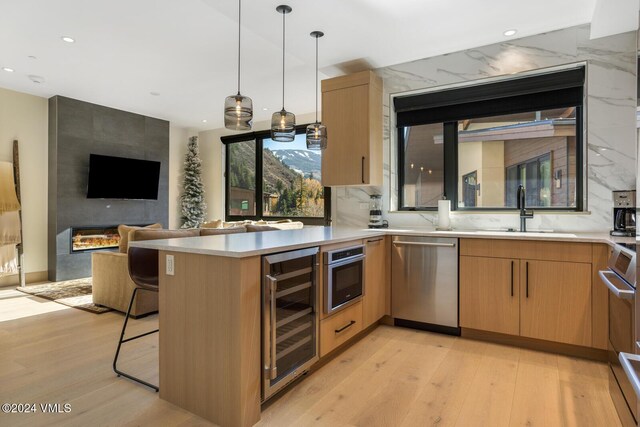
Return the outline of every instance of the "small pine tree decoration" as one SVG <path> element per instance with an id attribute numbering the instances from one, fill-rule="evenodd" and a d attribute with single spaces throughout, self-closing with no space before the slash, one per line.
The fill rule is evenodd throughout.
<path id="1" fill-rule="evenodd" d="M 181 220 L 182 224 L 181 228 L 197 228 L 205 221 L 206 213 L 206 204 L 204 200 L 204 186 L 201 177 L 201 160 L 199 156 L 198 140 L 198 136 L 194 136 L 189 139 L 184 165 L 184 170 L 183 193 L 181 197 Z"/>

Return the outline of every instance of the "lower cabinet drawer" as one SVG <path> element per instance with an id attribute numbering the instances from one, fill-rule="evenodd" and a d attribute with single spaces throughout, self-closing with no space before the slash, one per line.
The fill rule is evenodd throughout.
<path id="1" fill-rule="evenodd" d="M 354 336 L 359 332 L 363 330 L 362 323 L 362 300 L 327 318 L 321 320 L 320 331 L 320 356 L 322 357 L 341 345 Z"/>

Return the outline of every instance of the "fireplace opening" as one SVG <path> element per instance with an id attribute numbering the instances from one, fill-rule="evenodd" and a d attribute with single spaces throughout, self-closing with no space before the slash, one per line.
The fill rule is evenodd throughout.
<path id="1" fill-rule="evenodd" d="M 96 227 L 75 227 L 71 229 L 71 252 L 73 253 L 97 250 L 113 248 L 117 248 L 119 245 L 120 238 L 117 227 L 118 226 Z"/>

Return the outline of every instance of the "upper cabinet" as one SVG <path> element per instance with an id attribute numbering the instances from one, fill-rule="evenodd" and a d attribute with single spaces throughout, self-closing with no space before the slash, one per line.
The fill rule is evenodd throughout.
<path id="1" fill-rule="evenodd" d="M 322 122 L 327 127 L 328 144 L 323 153 L 322 166 L 322 182 L 324 186 L 369 185 L 381 186 L 383 173 L 382 154 L 382 80 L 372 70 L 322 81 Z"/>

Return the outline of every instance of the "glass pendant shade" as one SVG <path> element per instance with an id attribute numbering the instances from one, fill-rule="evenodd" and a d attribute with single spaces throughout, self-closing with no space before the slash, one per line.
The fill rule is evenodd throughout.
<path id="1" fill-rule="evenodd" d="M 296 134 L 296 122 L 294 114 L 285 110 L 284 104 L 285 98 L 285 16 L 293 10 L 289 5 L 279 5 L 276 9 L 277 12 L 282 14 L 283 21 L 282 38 L 282 95 L 282 107 L 281 111 L 277 112 L 272 115 L 271 126 L 271 139 L 280 142 L 293 142 Z"/>
<path id="2" fill-rule="evenodd" d="M 238 74 L 237 78 L 238 84 L 238 88 L 237 95 L 228 96 L 225 100 L 224 109 L 224 120 L 225 128 L 232 130 L 250 130 L 252 126 L 253 114 L 253 107 L 251 98 L 241 95 L 240 90 L 241 62 L 241 0 L 238 0 L 238 65 L 237 70 Z"/>
<path id="3" fill-rule="evenodd" d="M 315 38 L 316 48 L 316 72 L 315 85 L 316 107 L 315 114 L 316 112 L 316 118 L 315 123 L 307 126 L 306 131 L 306 143 L 307 149 L 314 150 L 324 150 L 327 146 L 327 128 L 319 122 L 318 117 L 318 39 L 324 36 L 324 33 L 320 31 L 314 31 L 310 33 L 311 37 Z"/>
<path id="4" fill-rule="evenodd" d="M 306 145 L 308 149 L 313 150 L 321 150 L 327 148 L 327 130 L 325 126 L 317 122 L 316 123 L 308 125 L 306 129 Z"/>
<path id="5" fill-rule="evenodd" d="M 280 142 L 293 142 L 296 134 L 296 129 L 295 116 L 294 114 L 283 109 L 280 111 L 273 114 L 271 122 L 271 139 Z"/>
<path id="6" fill-rule="evenodd" d="M 252 125 L 253 115 L 253 110 L 251 98 L 243 96 L 239 93 L 236 95 L 227 97 L 225 100 L 224 115 L 225 128 L 233 130 L 250 130 Z"/>

